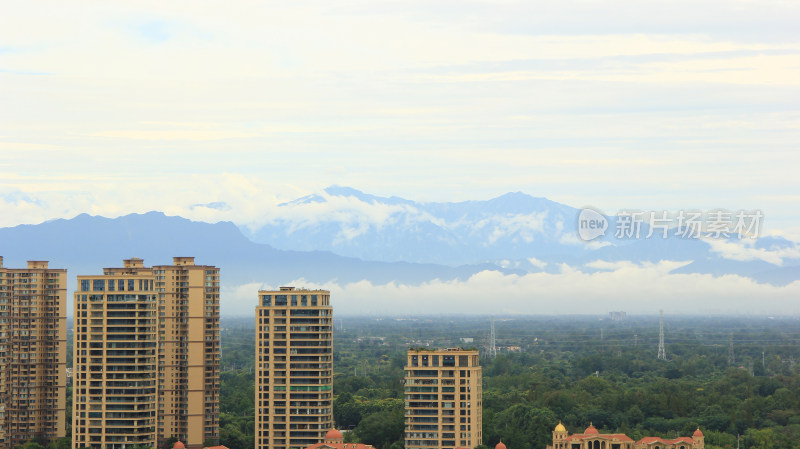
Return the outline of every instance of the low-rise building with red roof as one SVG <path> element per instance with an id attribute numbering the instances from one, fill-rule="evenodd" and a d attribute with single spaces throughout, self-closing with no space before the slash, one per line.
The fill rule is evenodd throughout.
<path id="1" fill-rule="evenodd" d="M 304 449 L 375 449 L 373 446 L 360 443 L 344 443 L 343 433 L 336 429 L 331 429 L 326 434 L 324 438 L 324 442 L 315 444 L 307 447 Z"/>
<path id="2" fill-rule="evenodd" d="M 172 448 L 173 449 L 186 449 L 186 447 L 184 443 L 180 441 L 176 441 L 178 442 L 175 442 Z M 229 449 L 225 446 L 219 445 L 219 446 L 205 447 L 202 449 Z"/>
<path id="3" fill-rule="evenodd" d="M 602 434 L 591 424 L 582 433 L 570 434 L 560 421 L 553 431 L 553 444 L 546 449 L 704 449 L 704 435 L 698 428 L 691 437 L 680 437 L 673 439 L 665 439 L 658 437 L 646 437 L 636 441 L 624 434 Z"/>

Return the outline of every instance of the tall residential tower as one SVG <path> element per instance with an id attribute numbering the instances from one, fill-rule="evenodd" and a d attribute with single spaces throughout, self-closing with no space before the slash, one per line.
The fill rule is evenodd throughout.
<path id="1" fill-rule="evenodd" d="M 153 271 L 159 304 L 158 336 L 159 346 L 158 356 L 159 374 L 159 435 L 163 440 L 174 436 L 184 443 L 188 449 L 201 449 L 208 440 L 209 445 L 215 445 L 219 437 L 220 340 L 219 329 L 219 268 L 213 266 L 195 265 L 193 257 L 173 257 L 173 265 L 153 266 Z"/>
<path id="2" fill-rule="evenodd" d="M 446 349 L 442 350 L 408 350 L 405 371 L 405 449 L 453 449 L 457 447 L 472 448 L 482 444 L 482 372 L 479 363 L 479 354 L 477 350 Z"/>
<path id="3" fill-rule="evenodd" d="M 29 261 L 27 268 L 19 269 L 5 268 L 0 256 L 0 448 L 10 448 L 34 437 L 57 438 L 66 436 L 66 269 L 49 269 L 47 261 Z"/>
<path id="4" fill-rule="evenodd" d="M 122 293 L 119 288 L 128 284 L 111 283 L 112 278 L 118 281 L 132 279 L 135 287 L 140 279 L 152 290 L 145 290 L 147 298 L 137 296 L 136 301 L 150 301 L 153 295 L 153 328 L 141 322 L 128 321 L 125 330 L 133 333 L 126 340 L 153 341 L 155 379 L 153 383 L 155 404 L 152 420 L 148 425 L 153 427 L 157 445 L 162 445 L 168 439 L 173 437 L 184 442 L 189 449 L 202 448 L 207 440 L 215 444 L 218 438 L 220 345 L 219 338 L 219 269 L 213 266 L 195 265 L 193 257 L 174 257 L 172 265 L 144 266 L 142 259 L 135 258 L 124 260 L 124 268 L 105 268 L 103 276 L 79 276 L 80 289 L 76 296 L 76 343 L 80 332 L 96 333 L 95 339 L 102 340 L 101 336 L 122 331 L 111 326 L 119 322 L 111 320 L 110 311 L 89 316 L 95 326 L 85 329 L 85 312 L 78 309 L 84 296 L 90 296 L 95 284 L 106 289 L 104 294 L 94 293 L 97 301 L 115 302 Z M 106 372 L 105 365 L 109 359 L 91 358 L 84 368 L 75 363 L 76 385 L 83 380 L 81 370 Z M 110 440 L 98 440 L 94 434 L 85 443 L 103 442 L 95 447 L 106 449 L 123 449 L 112 445 Z M 89 421 L 86 427 L 88 434 L 98 433 L 98 421 Z M 75 405 L 76 428 L 81 418 L 77 399 Z M 134 430 L 148 436 L 150 431 L 128 427 L 123 432 Z M 101 349 L 111 348 L 94 345 L 96 355 L 103 355 Z M 76 344 L 76 360 L 83 355 L 78 352 L 84 348 Z M 149 378 L 149 372 L 136 374 L 142 379 Z M 85 440 L 76 440 L 78 448 Z M 146 370 L 147 364 L 134 371 Z M 143 401 L 150 401 L 147 397 L 138 398 Z M 151 350 L 148 342 L 147 356 Z M 141 352 L 145 348 L 136 347 Z"/>
<path id="5" fill-rule="evenodd" d="M 79 276 L 74 301 L 73 437 L 72 442 L 73 449 L 88 447 L 94 449 L 127 449 L 136 445 L 157 446 L 157 345 L 157 297 L 152 273 L 142 268 L 140 259 L 125 260 L 125 268 L 106 268 L 103 275 Z"/>
<path id="6" fill-rule="evenodd" d="M 333 346 L 332 333 L 332 311 L 329 291 L 296 289 L 292 287 L 281 287 L 279 291 L 259 291 L 259 304 L 256 309 L 256 449 L 278 449 L 301 448 L 324 442 L 326 432 L 333 428 L 332 403 Z"/>

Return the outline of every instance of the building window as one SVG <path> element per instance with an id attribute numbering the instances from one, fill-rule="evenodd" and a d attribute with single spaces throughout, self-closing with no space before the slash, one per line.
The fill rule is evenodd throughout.
<path id="1" fill-rule="evenodd" d="M 81 280 L 81 291 L 89 291 L 90 289 L 90 281 L 88 280 Z"/>
<path id="2" fill-rule="evenodd" d="M 262 298 L 262 306 L 270 306 L 272 305 L 271 296 L 272 295 L 263 295 Z"/>
<path id="3" fill-rule="evenodd" d="M 92 290 L 95 291 L 104 291 L 105 289 L 105 280 L 101 279 L 94 279 L 92 285 Z"/>

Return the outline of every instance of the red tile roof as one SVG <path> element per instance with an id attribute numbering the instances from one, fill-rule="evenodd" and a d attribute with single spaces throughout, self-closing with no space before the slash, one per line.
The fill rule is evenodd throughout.
<path id="1" fill-rule="evenodd" d="M 330 430 L 326 433 L 325 438 L 327 440 L 339 440 L 343 439 L 343 437 L 342 433 L 338 430 L 334 428 Z"/>
<path id="2" fill-rule="evenodd" d="M 307 447 L 306 449 L 322 449 L 326 448 L 337 449 L 374 449 L 374 446 L 358 443 L 318 443 Z"/>
<path id="3" fill-rule="evenodd" d="M 695 443 L 693 439 L 689 437 L 678 437 L 680 438 L 666 440 L 658 437 L 645 437 L 635 443 L 640 444 L 645 444 L 647 445 L 657 443 L 665 444 L 669 445 L 679 443 L 681 442 L 689 444 Z"/>
<path id="4" fill-rule="evenodd" d="M 574 440 L 579 441 L 583 440 L 587 438 L 598 438 L 602 439 L 615 440 L 627 442 L 634 442 L 631 438 L 624 434 L 605 434 L 593 433 L 591 434 L 574 434 L 570 436 L 565 439 L 567 441 Z"/>

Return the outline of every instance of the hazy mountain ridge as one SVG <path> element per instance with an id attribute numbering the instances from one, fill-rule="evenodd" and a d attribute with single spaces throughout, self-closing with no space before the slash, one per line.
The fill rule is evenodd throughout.
<path id="1" fill-rule="evenodd" d="M 396 197 L 383 198 L 344 187 L 331 187 L 322 192 L 282 204 L 277 210 L 286 212 L 252 234 L 263 243 L 251 241 L 234 222 L 204 223 L 154 212 L 110 218 L 82 214 L 73 218 L 53 220 L 39 224 L 0 228 L 0 255 L 5 257 L 5 266 L 24 266 L 26 260 L 51 260 L 51 266 L 69 268 L 71 283 L 75 275 L 101 273 L 103 267 L 119 266 L 123 258 L 142 257 L 148 265 L 170 263 L 172 256 L 195 256 L 197 263 L 220 266 L 226 283 L 235 286 L 252 283 L 277 285 L 301 278 L 319 284 L 329 281 L 418 284 L 435 280 L 462 280 L 487 270 L 506 274 L 559 273 L 567 267 L 589 273 L 607 269 L 605 264 L 656 264 L 662 261 L 684 262 L 672 273 L 701 273 L 719 276 L 734 274 L 779 286 L 800 279 L 800 249 L 796 243 L 775 236 L 751 241 L 714 241 L 673 237 L 617 241 L 611 235 L 590 245 L 578 240 L 576 228 L 578 209 L 521 193 L 511 193 L 486 201 L 468 201 L 456 203 L 420 203 Z M 613 216 L 609 233 L 613 235 Z"/>
<path id="2" fill-rule="evenodd" d="M 576 225 L 577 209 L 542 198 L 536 198 L 519 192 L 506 194 L 486 201 L 468 201 L 453 203 L 420 203 L 396 197 L 377 197 L 351 188 L 334 186 L 326 189 L 320 194 L 309 195 L 278 206 L 285 213 L 255 231 L 247 232 L 254 241 L 271 245 L 281 249 L 312 250 L 328 250 L 339 254 L 371 260 L 425 262 L 455 265 L 510 258 L 526 258 L 538 254 L 562 254 L 577 255 L 585 253 L 585 245 L 577 239 Z"/>
<path id="3" fill-rule="evenodd" d="M 113 219 L 82 214 L 70 219 L 58 219 L 35 225 L 23 225 L 0 229 L 0 255 L 4 256 L 4 265 L 10 267 L 25 266 L 25 260 L 50 260 L 50 267 L 69 268 L 71 280 L 78 274 L 100 274 L 103 268 L 121 266 L 123 258 L 142 257 L 147 265 L 171 263 L 173 256 L 195 256 L 197 264 L 215 265 L 221 268 L 226 282 L 235 285 L 250 283 L 269 283 L 276 285 L 296 279 L 305 279 L 319 283 L 334 280 L 352 282 L 368 279 L 373 282 L 387 283 L 392 281 L 416 283 L 436 278 L 445 279 L 462 279 L 486 269 L 498 269 L 495 265 L 479 264 L 455 267 L 427 264 L 374 262 L 340 256 L 326 251 L 303 252 L 275 249 L 268 245 L 255 243 L 246 238 L 234 224 L 229 222 L 209 223 L 192 221 L 181 217 L 167 216 L 159 211 L 142 214 L 131 214 Z"/>
<path id="4" fill-rule="evenodd" d="M 702 273 L 715 275 L 736 274 L 771 283 L 786 284 L 800 277 L 800 261 L 800 247 L 795 243 L 779 237 L 763 237 L 755 241 L 728 239 L 727 245 L 712 245 L 708 239 L 679 238 L 671 230 L 669 238 L 618 239 L 614 237 L 616 218 L 608 215 L 609 228 L 605 236 L 589 244 L 578 239 L 577 224 L 579 209 L 543 198 L 538 198 L 519 192 L 509 193 L 489 200 L 448 203 L 423 203 L 396 197 L 382 197 L 369 194 L 348 187 L 332 186 L 323 191 L 281 204 L 279 209 L 286 212 L 263 227 L 248 233 L 253 240 L 284 249 L 306 250 L 323 249 L 339 254 L 371 260 L 422 262 L 433 262 L 454 265 L 487 261 L 502 267 L 529 272 L 558 272 L 563 264 L 593 272 L 592 261 L 651 263 L 667 260 L 687 262 L 675 273 Z M 648 228 L 644 224 L 641 235 L 646 235 Z"/>

